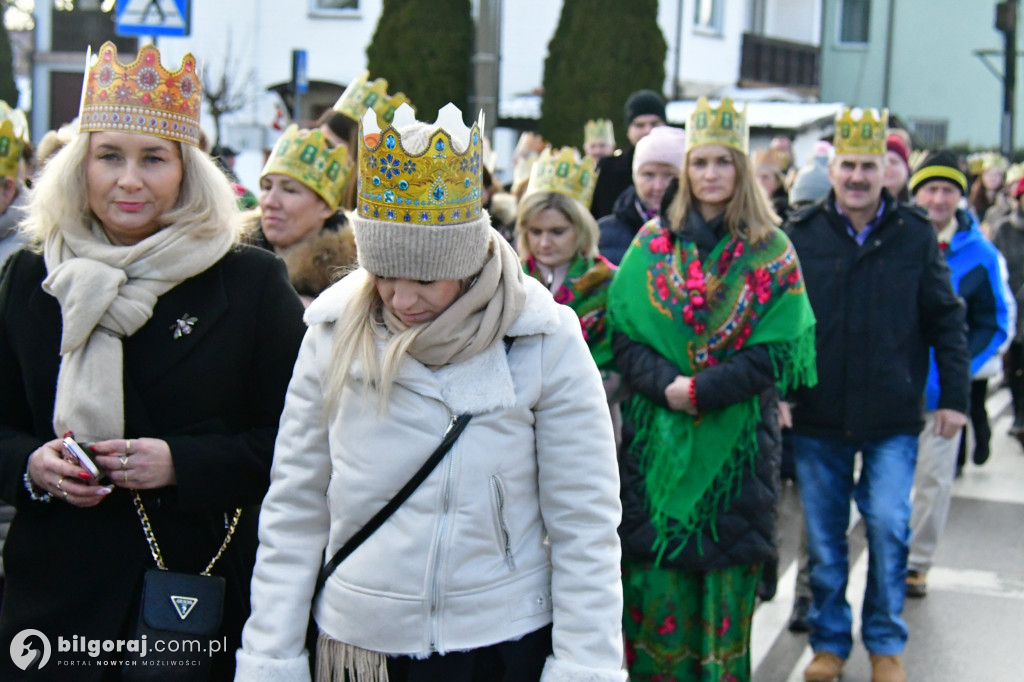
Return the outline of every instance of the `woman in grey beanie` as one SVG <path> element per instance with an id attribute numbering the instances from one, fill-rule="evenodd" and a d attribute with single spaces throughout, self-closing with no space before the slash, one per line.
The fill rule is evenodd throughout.
<path id="1" fill-rule="evenodd" d="M 432 126 L 414 121 L 410 108 L 400 107 L 392 125 L 380 132 L 371 112 L 364 118 L 359 147 L 358 205 L 354 225 L 360 268 L 322 294 L 306 311 L 308 330 L 285 402 L 270 489 L 260 515 L 260 547 L 253 584 L 252 614 L 244 630 L 236 680 L 310 680 L 304 640 L 311 611 L 319 633 L 316 655 L 317 680 L 623 682 L 622 658 L 618 480 L 612 430 L 599 375 L 572 309 L 557 304 L 540 282 L 524 276 L 515 251 L 492 227 L 481 205 L 481 127 L 465 128 L 459 110 L 448 104 Z M 387 504 L 434 451 L 458 414 L 472 417 L 442 460 L 392 515 L 332 572 L 318 595 L 314 589 L 325 554 L 330 557 Z"/>

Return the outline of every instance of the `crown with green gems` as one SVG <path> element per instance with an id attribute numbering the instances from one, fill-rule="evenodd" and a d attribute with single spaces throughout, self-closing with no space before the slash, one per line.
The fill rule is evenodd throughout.
<path id="1" fill-rule="evenodd" d="M 851 109 L 846 109 L 836 118 L 834 138 L 833 142 L 836 154 L 886 155 L 886 133 L 888 126 L 888 110 L 882 110 L 878 116 L 873 108 L 863 109 L 859 118 L 855 118 Z"/>
<path id="2" fill-rule="evenodd" d="M 591 142 L 604 142 L 614 145 L 615 141 L 612 121 L 608 119 L 598 119 L 596 120 L 589 120 L 585 123 L 584 130 L 584 144 Z"/>
<path id="3" fill-rule="evenodd" d="M 0 177 L 18 178 L 19 162 L 23 148 L 28 136 L 28 124 L 24 113 L 18 109 L 13 109 L 4 101 L 0 100 Z"/>
<path id="4" fill-rule="evenodd" d="M 357 210 L 360 217 L 387 222 L 429 225 L 451 225 L 477 220 L 481 215 L 483 115 L 470 129 L 463 123 L 461 111 L 450 102 L 439 111 L 437 120 L 431 127 L 428 144 L 420 153 L 412 154 L 405 149 L 399 130 L 416 123 L 414 111 L 408 104 L 400 105 L 391 124 L 381 131 L 374 115 L 367 111 L 362 120 L 359 147 L 358 205 Z M 464 151 L 457 151 L 452 140 L 458 140 Z"/>
<path id="5" fill-rule="evenodd" d="M 749 146 L 749 133 L 746 118 L 746 106 L 742 112 L 736 110 L 731 99 L 726 97 L 721 100 L 719 107 L 712 109 L 706 97 L 700 97 L 689 118 L 686 128 L 686 148 L 687 152 L 695 146 L 716 144 L 732 148 L 747 154 Z"/>
<path id="6" fill-rule="evenodd" d="M 358 123 L 368 109 L 373 109 L 378 117 L 386 123 L 390 123 L 393 119 L 395 112 L 400 105 L 409 101 L 403 93 L 397 93 L 393 96 L 387 95 L 387 81 L 382 77 L 368 84 L 369 71 L 363 71 L 358 77 L 351 82 L 334 105 L 333 110 L 350 118 Z"/>
<path id="7" fill-rule="evenodd" d="M 530 194 L 543 191 L 554 192 L 572 197 L 589 209 L 596 184 L 597 178 L 594 159 L 590 157 L 581 158 L 574 148 L 566 147 L 553 154 L 551 148 L 545 148 L 532 166 L 528 187 L 526 193 Z"/>
<path id="8" fill-rule="evenodd" d="M 347 147 L 342 145 L 331 149 L 321 130 L 299 129 L 296 124 L 291 124 L 276 144 L 261 173 L 261 177 L 270 174 L 282 174 L 293 178 L 317 193 L 333 209 L 337 209 L 347 180 L 354 166 Z"/>

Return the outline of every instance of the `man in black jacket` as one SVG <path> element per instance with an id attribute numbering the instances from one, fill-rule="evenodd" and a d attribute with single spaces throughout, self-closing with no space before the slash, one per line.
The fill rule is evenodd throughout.
<path id="1" fill-rule="evenodd" d="M 862 638 L 872 660 L 873 682 L 904 682 L 906 678 L 899 658 L 909 634 L 902 614 L 911 511 L 910 494 L 914 476 L 918 436 L 923 424 L 924 392 L 932 347 L 938 369 L 940 392 L 935 428 L 950 438 L 966 423 L 969 379 L 963 308 L 955 293 L 933 229 L 923 212 L 898 204 L 883 186 L 887 113 L 864 112 L 858 121 L 847 110 L 836 123 L 836 155 L 828 168 L 832 189 L 828 197 L 791 217 L 786 227 L 800 258 L 808 293 L 817 319 L 818 385 L 794 395 L 793 444 L 808 538 L 813 599 L 810 643 L 816 654 L 804 674 L 807 682 L 826 682 L 837 678 L 852 647 L 852 616 L 845 595 L 849 573 L 847 531 L 851 496 L 866 522 L 870 565 L 864 602 Z M 854 480 L 856 453 L 862 455 L 859 480 Z"/>
<path id="2" fill-rule="evenodd" d="M 633 159 L 635 145 L 654 128 L 666 124 L 665 102 L 661 95 L 651 90 L 640 90 L 631 94 L 625 103 L 625 122 L 627 129 L 628 146 L 623 152 L 603 158 L 598 166 L 598 178 L 591 205 L 591 211 L 594 218 L 598 219 L 613 212 L 615 203 L 620 194 L 632 185 Z"/>

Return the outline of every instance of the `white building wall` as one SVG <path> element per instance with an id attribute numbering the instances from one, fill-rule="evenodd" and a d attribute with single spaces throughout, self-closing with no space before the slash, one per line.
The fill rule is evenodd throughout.
<path id="1" fill-rule="evenodd" d="M 765 15 L 765 34 L 769 36 L 792 41 L 820 45 L 821 21 L 821 3 L 813 0 L 767 0 Z"/>

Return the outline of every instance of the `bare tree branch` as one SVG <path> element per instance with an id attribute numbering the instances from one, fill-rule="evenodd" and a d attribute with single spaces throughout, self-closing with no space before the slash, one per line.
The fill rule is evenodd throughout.
<path id="1" fill-rule="evenodd" d="M 221 117 L 242 109 L 251 101 L 256 84 L 256 71 L 251 69 L 243 75 L 241 71 L 242 57 L 232 49 L 232 35 L 229 27 L 226 38 L 223 64 L 218 77 L 208 63 L 203 62 L 202 95 L 206 101 L 215 125 L 215 146 L 220 144 L 221 136 Z"/>

